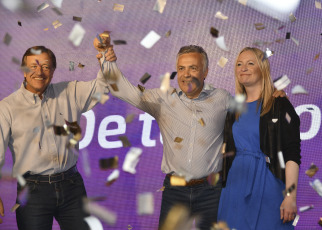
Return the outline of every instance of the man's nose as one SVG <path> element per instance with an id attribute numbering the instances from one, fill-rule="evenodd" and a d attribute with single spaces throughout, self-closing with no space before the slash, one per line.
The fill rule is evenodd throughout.
<path id="1" fill-rule="evenodd" d="M 184 73 L 184 76 L 189 77 L 190 75 L 190 70 L 188 69 L 186 69 Z"/>
<path id="2" fill-rule="evenodd" d="M 38 75 L 42 75 L 43 73 L 42 67 L 41 66 L 37 66 L 35 73 Z"/>

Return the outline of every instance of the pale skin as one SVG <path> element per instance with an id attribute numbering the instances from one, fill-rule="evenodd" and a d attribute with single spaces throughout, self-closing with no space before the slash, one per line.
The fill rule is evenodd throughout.
<path id="1" fill-rule="evenodd" d="M 236 68 L 236 76 L 238 80 L 245 88 L 247 96 L 246 101 L 251 102 L 258 100 L 260 96 L 261 92 L 262 79 L 261 74 L 257 60 L 253 52 L 251 51 L 244 51 L 238 58 Z M 291 191 L 290 196 L 285 196 L 285 197 L 280 207 L 280 217 L 284 223 L 288 221 L 294 220 L 297 210 L 296 199 L 298 179 L 299 171 L 299 167 L 297 163 L 293 161 L 287 161 L 285 169 L 286 189 L 295 184 L 295 190 Z M 283 92 L 281 95 L 285 94 L 283 91 L 277 91 L 274 93 L 280 94 L 276 92 Z"/>

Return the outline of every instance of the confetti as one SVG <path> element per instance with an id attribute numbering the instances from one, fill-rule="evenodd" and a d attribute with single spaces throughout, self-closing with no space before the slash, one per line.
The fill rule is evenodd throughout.
<path id="1" fill-rule="evenodd" d="M 124 40 L 113 40 L 114 45 L 125 45 L 128 43 Z"/>
<path id="2" fill-rule="evenodd" d="M 99 218 L 105 222 L 111 225 L 114 225 L 116 222 L 117 217 L 116 213 L 113 212 L 85 198 L 83 202 L 84 203 L 83 207 L 85 212 L 86 212 Z"/>
<path id="3" fill-rule="evenodd" d="M 226 64 L 228 61 L 228 59 L 222 56 L 217 63 L 217 65 L 218 65 L 222 68 L 224 68 Z"/>
<path id="4" fill-rule="evenodd" d="M 4 37 L 3 41 L 8 47 L 12 39 L 11 35 L 8 33 L 6 33 Z"/>
<path id="5" fill-rule="evenodd" d="M 289 32 L 288 32 L 286 34 L 286 39 L 290 39 L 291 35 L 290 37 L 291 33 Z"/>
<path id="6" fill-rule="evenodd" d="M 203 118 L 201 118 L 197 121 L 203 126 L 205 126 L 205 122 L 204 122 Z"/>
<path id="7" fill-rule="evenodd" d="M 296 20 L 296 18 L 292 12 L 289 16 L 289 18 L 291 22 L 295 22 Z"/>
<path id="8" fill-rule="evenodd" d="M 315 7 L 318 9 L 322 9 L 322 7 L 321 2 L 317 1 L 315 1 Z"/>
<path id="9" fill-rule="evenodd" d="M 219 32 L 218 30 L 213 27 L 210 28 L 210 33 L 213 37 L 218 38 Z"/>
<path id="10" fill-rule="evenodd" d="M 117 85 L 115 84 L 110 84 L 110 85 L 114 91 L 119 91 Z"/>
<path id="11" fill-rule="evenodd" d="M 265 55 L 264 59 L 265 57 L 266 59 L 274 54 L 274 51 L 272 51 L 268 48 L 266 48 Z"/>
<path id="12" fill-rule="evenodd" d="M 218 223 L 213 223 L 212 230 L 230 230 L 230 229 L 227 224 L 227 223 L 223 221 L 219 221 Z M 234 230 L 233 228 L 232 230 Z"/>
<path id="13" fill-rule="evenodd" d="M 315 179 L 313 182 L 309 182 L 312 188 L 322 197 L 322 184 L 320 180 L 319 179 Z"/>
<path id="14" fill-rule="evenodd" d="M 278 120 L 278 118 L 273 118 L 272 121 L 274 123 L 276 123 Z"/>
<path id="15" fill-rule="evenodd" d="M 139 160 L 139 158 L 142 153 L 142 149 L 134 147 L 132 147 L 127 154 L 124 161 L 122 168 L 123 171 L 128 172 L 134 174 L 136 173 L 136 169 L 135 168 Z"/>
<path id="16" fill-rule="evenodd" d="M 224 141 L 221 148 L 221 153 L 224 154 L 225 154 L 226 150 L 226 144 Z"/>
<path id="17" fill-rule="evenodd" d="M 57 8 L 55 7 L 51 9 L 56 13 L 56 14 L 60 16 L 64 14 Z"/>
<path id="18" fill-rule="evenodd" d="M 107 186 L 110 186 L 112 184 L 119 178 L 120 172 L 118 169 L 115 169 L 108 177 L 106 183 Z"/>
<path id="19" fill-rule="evenodd" d="M 124 11 L 124 5 L 118 4 L 115 3 L 113 6 L 113 11 L 117 11 L 122 12 Z"/>
<path id="20" fill-rule="evenodd" d="M 301 212 L 304 212 L 314 208 L 314 205 L 309 205 L 307 206 L 303 206 L 299 208 L 300 213 Z"/>
<path id="21" fill-rule="evenodd" d="M 39 55 L 43 52 L 39 49 L 39 50 L 31 48 L 30 52 L 35 55 Z"/>
<path id="22" fill-rule="evenodd" d="M 171 30 L 170 30 L 166 32 L 165 37 L 168 38 L 171 34 Z"/>
<path id="23" fill-rule="evenodd" d="M 150 79 L 151 75 L 147 73 L 146 73 L 140 78 L 140 82 L 143 84 L 144 84 Z"/>
<path id="24" fill-rule="evenodd" d="M 13 213 L 14 212 L 20 207 L 20 206 L 21 205 L 16 203 L 11 209 L 10 211 Z"/>
<path id="25" fill-rule="evenodd" d="M 153 8 L 154 11 L 158 11 L 161 15 L 163 12 L 166 4 L 166 0 L 157 0 Z"/>
<path id="26" fill-rule="evenodd" d="M 277 43 L 284 43 L 285 39 L 284 38 L 281 38 L 274 41 Z"/>
<path id="27" fill-rule="evenodd" d="M 48 3 L 43 3 L 37 7 L 37 11 L 40 12 L 50 6 L 49 5 Z"/>
<path id="28" fill-rule="evenodd" d="M 96 92 L 92 97 L 92 99 L 101 103 L 101 104 L 105 104 L 105 103 L 109 98 L 110 97 L 106 94 L 100 92 Z"/>
<path id="29" fill-rule="evenodd" d="M 191 229 L 193 222 L 194 221 L 189 221 L 190 216 L 190 212 L 186 206 L 178 204 L 175 204 L 170 210 L 165 220 L 160 229 L 161 230 L 176 230 L 181 229 L 179 230 L 187 229 Z"/>
<path id="30" fill-rule="evenodd" d="M 137 195 L 137 214 L 140 215 L 152 215 L 154 211 L 154 201 L 153 194 L 150 192 L 145 192 L 147 193 L 142 193 Z"/>
<path id="31" fill-rule="evenodd" d="M 131 144 L 128 139 L 127 136 L 123 135 L 125 136 L 121 136 L 117 137 L 120 138 L 118 139 L 122 141 L 123 147 L 130 147 L 131 145 Z"/>
<path id="32" fill-rule="evenodd" d="M 313 163 L 312 163 L 308 170 L 304 171 L 306 172 L 304 173 L 310 177 L 313 177 L 316 173 L 318 171 L 318 167 Z"/>
<path id="33" fill-rule="evenodd" d="M 208 183 L 213 186 L 215 186 L 218 182 L 220 178 L 220 173 L 211 173 L 207 178 Z"/>
<path id="34" fill-rule="evenodd" d="M 128 225 L 128 230 L 131 230 L 133 227 L 130 225 Z"/>
<path id="35" fill-rule="evenodd" d="M 48 31 L 49 28 L 45 28 L 42 30 L 47 31 Z"/>
<path id="36" fill-rule="evenodd" d="M 89 217 L 85 217 L 84 220 L 88 225 L 90 230 L 103 230 L 103 226 L 101 222 L 100 223 L 99 219 L 93 216 L 87 216 Z"/>
<path id="37" fill-rule="evenodd" d="M 246 6 L 247 4 L 247 0 L 238 0 L 239 3 Z"/>
<path id="38" fill-rule="evenodd" d="M 165 189 L 165 186 L 163 186 L 163 187 L 157 190 L 156 192 L 161 192 L 162 190 L 162 193 Z"/>
<path id="39" fill-rule="evenodd" d="M 242 94 L 238 94 L 234 96 L 236 97 L 230 99 L 229 107 L 229 111 L 234 112 L 242 113 L 246 111 L 247 109 L 246 99 L 246 95 Z"/>
<path id="40" fill-rule="evenodd" d="M 322 217 L 321 217 L 318 222 L 319 225 L 322 226 Z"/>
<path id="41" fill-rule="evenodd" d="M 219 37 L 215 40 L 218 47 L 225 51 L 229 51 L 229 50 L 226 46 L 224 39 L 224 36 L 221 36 Z"/>
<path id="42" fill-rule="evenodd" d="M 161 81 L 161 85 L 160 88 L 161 92 L 166 93 L 170 86 L 170 73 L 168 72 L 164 75 L 163 76 Z"/>
<path id="43" fill-rule="evenodd" d="M 78 65 L 79 69 L 80 68 L 82 69 L 86 66 L 80 63 Z"/>
<path id="44" fill-rule="evenodd" d="M 24 1 L 22 0 L 6 0 L 8 1 L 2 0 L 1 2 L 4 7 L 9 10 L 13 12 L 14 12 L 19 9 L 23 7 L 24 7 Z"/>
<path id="45" fill-rule="evenodd" d="M 170 94 L 173 95 L 176 93 L 176 89 L 173 89 L 172 93 Z"/>
<path id="46" fill-rule="evenodd" d="M 287 75 L 284 75 L 274 80 L 274 85 L 277 90 L 282 90 L 287 87 L 290 83 L 291 82 Z"/>
<path id="47" fill-rule="evenodd" d="M 125 121 L 127 122 L 125 123 L 131 123 L 133 120 L 135 116 L 135 114 L 128 114 L 126 117 Z"/>
<path id="48" fill-rule="evenodd" d="M 280 167 L 283 169 L 285 169 L 285 164 L 283 155 L 282 151 L 278 151 L 278 156 Z"/>
<path id="49" fill-rule="evenodd" d="M 21 26 L 22 26 L 22 25 L 21 21 L 18 21 L 18 25 Z"/>
<path id="50" fill-rule="evenodd" d="M 114 156 L 116 157 L 108 158 L 100 159 L 99 162 L 99 166 L 101 170 L 115 169 L 118 168 L 118 158 L 119 160 L 118 156 Z"/>
<path id="51" fill-rule="evenodd" d="M 181 143 L 183 139 L 179 137 L 176 137 L 174 140 L 174 142 L 179 143 Z"/>
<path id="52" fill-rule="evenodd" d="M 293 37 L 291 37 L 291 39 L 298 47 L 299 45 L 299 41 Z"/>
<path id="53" fill-rule="evenodd" d="M 61 8 L 62 6 L 62 4 L 63 0 L 51 0 L 51 1 L 55 7 Z"/>
<path id="54" fill-rule="evenodd" d="M 296 226 L 300 217 L 298 214 L 297 214 L 295 218 L 294 219 L 293 223 L 291 224 L 294 226 Z"/>
<path id="55" fill-rule="evenodd" d="M 289 114 L 286 112 L 285 118 L 288 122 L 289 124 L 291 122 L 291 118 Z"/>
<path id="56" fill-rule="evenodd" d="M 172 72 L 170 76 L 170 78 L 172 81 L 175 77 L 177 73 L 178 72 Z"/>
<path id="57" fill-rule="evenodd" d="M 76 23 L 73 28 L 69 35 L 68 39 L 72 42 L 74 46 L 78 47 L 81 43 L 83 39 L 86 32 L 84 28 L 78 23 Z"/>
<path id="58" fill-rule="evenodd" d="M 320 55 L 320 54 L 319 52 L 316 56 L 315 54 L 314 61 L 318 59 Z"/>
<path id="59" fill-rule="evenodd" d="M 295 190 L 296 187 L 295 184 L 292 184 L 290 187 L 283 191 L 283 196 L 285 197 L 286 196 L 290 196 L 290 193 Z"/>
<path id="60" fill-rule="evenodd" d="M 142 86 L 138 84 L 138 86 L 139 90 L 143 93 L 145 91 L 145 87 Z"/>
<path id="61" fill-rule="evenodd" d="M 186 182 L 185 178 L 183 177 L 171 175 L 170 180 L 171 187 L 172 186 L 186 186 L 187 183 Z"/>
<path id="62" fill-rule="evenodd" d="M 219 11 L 217 13 L 216 11 L 215 18 L 223 19 L 221 20 L 227 20 L 228 18 L 228 16 L 226 16 Z"/>
<path id="63" fill-rule="evenodd" d="M 254 24 L 256 29 L 257 30 L 261 30 L 266 28 L 263 23 L 256 23 Z"/>
<path id="64" fill-rule="evenodd" d="M 69 63 L 69 71 L 74 71 L 74 63 L 75 62 L 71 61 Z"/>
<path id="65" fill-rule="evenodd" d="M 304 88 L 304 87 L 300 85 L 297 85 L 293 87 L 291 91 L 291 93 L 295 95 L 298 94 L 308 94 L 308 93 Z"/>
<path id="66" fill-rule="evenodd" d="M 148 49 L 150 49 L 161 37 L 160 35 L 155 32 L 156 31 L 151 30 L 143 39 L 140 43 L 142 46 Z"/>
<path id="67" fill-rule="evenodd" d="M 14 57 L 12 57 L 12 62 L 18 65 L 20 65 L 20 60 L 18 58 Z"/>
<path id="68" fill-rule="evenodd" d="M 55 29 L 63 25 L 61 24 L 63 23 L 58 22 L 60 21 L 58 20 L 55 21 L 51 24 L 53 25 Z"/>
<path id="69" fill-rule="evenodd" d="M 88 153 L 89 152 L 85 149 L 81 152 L 82 154 L 82 164 L 84 172 L 87 177 L 90 177 L 91 173 L 90 160 Z"/>
<path id="70" fill-rule="evenodd" d="M 81 22 L 82 21 L 82 17 L 73 16 L 73 21 L 76 21 Z"/>

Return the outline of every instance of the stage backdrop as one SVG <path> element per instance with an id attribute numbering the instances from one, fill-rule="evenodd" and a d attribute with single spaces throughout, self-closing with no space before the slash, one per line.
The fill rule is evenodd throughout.
<path id="1" fill-rule="evenodd" d="M 122 72 L 133 84 L 137 85 L 141 76 L 147 72 L 153 77 L 143 86 L 147 88 L 160 87 L 160 76 L 168 72 L 175 71 L 176 54 L 182 45 L 196 44 L 204 47 L 210 57 L 209 72 L 206 82 L 225 89 L 234 94 L 234 62 L 237 54 L 244 46 L 256 46 L 264 50 L 269 49 L 275 53 L 270 58 L 273 79 L 286 74 L 292 82 L 285 90 L 301 119 L 302 159 L 298 188 L 298 207 L 314 204 L 314 209 L 301 213 L 296 229 L 321 229 L 317 222 L 322 215 L 322 199 L 309 183 L 316 179 L 322 180 L 321 170 L 311 179 L 304 173 L 313 162 L 320 168 L 322 164 L 321 150 L 322 146 L 321 117 L 322 99 L 321 92 L 322 80 L 321 76 L 322 58 L 318 56 L 322 46 L 322 10 L 317 8 L 321 1 L 308 0 L 302 1 L 261 1 L 249 0 L 246 5 L 234 0 L 168 0 L 162 13 L 154 10 L 155 0 L 119 0 L 115 1 L 101 0 L 65 0 L 59 7 L 59 1 L 46 1 L 49 7 L 37 13 L 37 8 L 44 0 L 25 0 L 23 6 L 16 10 L 15 0 L 3 0 L 0 4 L 0 37 L 2 41 L 0 45 L 1 74 L 0 99 L 4 98 L 19 88 L 23 80 L 23 75 L 13 58 L 20 60 L 26 49 L 36 45 L 46 45 L 56 54 L 58 64 L 54 75 L 53 82 L 77 80 L 88 81 L 95 78 L 99 68 L 96 56 L 97 52 L 93 46 L 93 40 L 97 34 L 106 30 L 111 31 L 112 40 L 124 40 L 127 44 L 113 45 L 118 58 L 117 63 Z M 83 176 L 89 197 L 103 196 L 107 199 L 98 203 L 117 214 L 117 221 L 114 226 L 104 225 L 106 229 L 157 229 L 162 192 L 157 192 L 162 186 L 164 175 L 160 170 L 162 155 L 162 141 L 157 123 L 151 116 L 111 96 L 104 106 L 100 104 L 82 116 L 81 125 L 84 138 L 81 140 L 78 167 Z M 16 198 L 16 180 L 10 177 L 12 166 L 12 157 L 9 149 L 5 156 L 6 161 L 2 171 L 3 176 L 0 182 L 0 195 L 5 205 L 5 216 L 0 229 L 16 229 L 15 214 L 10 212 Z M 143 152 L 134 175 L 122 171 L 122 165 L 129 147 L 124 148 L 118 139 L 118 135 L 126 135 L 133 147 L 142 148 Z M 120 178 L 108 188 L 104 183 L 111 171 L 101 171 L 98 166 L 99 158 L 119 157 Z M 141 216 L 137 214 L 137 195 L 146 192 L 152 192 L 154 197 L 154 214 Z M 78 24 L 85 30 L 85 34 L 79 46 L 74 46 L 68 38 L 74 24 Z M 162 38 L 148 50 L 139 43 L 152 29 Z M 217 46 L 215 38 L 210 34 L 210 27 L 216 28 L 223 37 L 228 50 L 226 51 Z M 84 171 L 84 150 L 88 155 L 91 173 L 88 177 Z M 292 88 L 300 84 L 309 94 L 292 95 Z M 227 58 L 229 62 L 222 68 L 217 63 L 221 57 Z M 130 114 L 135 114 L 132 123 L 125 123 L 125 119 Z M 124 10 L 113 10 L 114 4 L 124 5 Z M 218 11 L 229 18 L 223 19 L 214 16 Z M 55 28 L 52 23 L 57 20 L 63 25 Z M 75 70 L 69 71 L 70 62 L 74 62 Z M 73 16 L 81 17 L 81 22 L 73 20 Z M 170 84 L 177 87 L 176 78 Z M 59 229 L 58 225 L 54 221 L 54 229 Z M 83 68 L 78 67 L 79 63 L 84 64 Z M 277 8 L 267 3 L 277 4 Z"/>

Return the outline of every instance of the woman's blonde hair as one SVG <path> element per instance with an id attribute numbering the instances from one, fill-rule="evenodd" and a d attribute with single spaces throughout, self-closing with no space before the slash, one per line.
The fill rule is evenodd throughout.
<path id="1" fill-rule="evenodd" d="M 274 91 L 274 87 L 270 74 L 270 64 L 264 52 L 257 48 L 251 47 L 245 47 L 245 48 L 241 50 L 236 59 L 235 66 L 235 91 L 236 95 L 239 94 L 243 94 L 247 96 L 247 94 L 245 88 L 242 84 L 238 82 L 237 74 L 236 70 L 237 64 L 238 59 L 241 54 L 246 51 L 252 51 L 255 56 L 259 66 L 261 72 L 262 82 L 261 92 L 258 104 L 262 103 L 262 107 L 261 111 L 260 116 L 262 116 L 269 112 L 272 106 L 274 101 L 274 97 L 272 97 L 272 95 Z"/>

